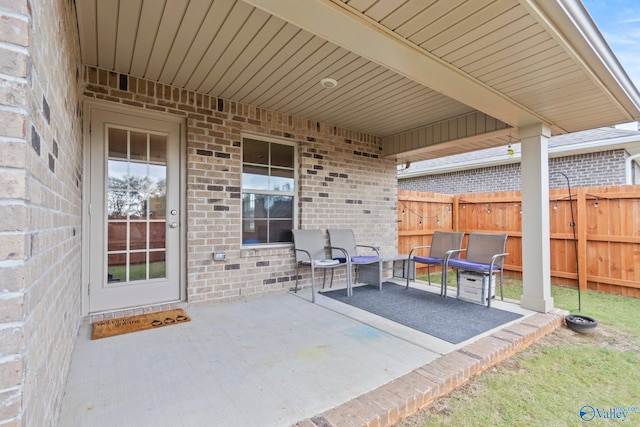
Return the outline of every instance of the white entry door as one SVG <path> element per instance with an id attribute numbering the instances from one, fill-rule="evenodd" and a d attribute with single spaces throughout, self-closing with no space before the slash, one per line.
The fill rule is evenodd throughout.
<path id="1" fill-rule="evenodd" d="M 164 121 L 114 112 L 92 109 L 91 114 L 89 230 L 90 234 L 89 289 L 89 312 L 97 312 L 179 300 L 181 293 L 181 254 L 180 123 Z"/>

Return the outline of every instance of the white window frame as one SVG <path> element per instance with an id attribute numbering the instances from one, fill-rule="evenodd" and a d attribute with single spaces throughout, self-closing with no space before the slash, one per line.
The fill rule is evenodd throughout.
<path id="1" fill-rule="evenodd" d="M 298 221 L 298 212 L 299 208 L 298 199 L 299 190 L 298 143 L 294 141 L 280 139 L 259 134 L 245 133 L 241 133 L 241 174 L 240 193 L 241 209 L 240 240 L 242 248 L 253 247 L 259 248 L 285 246 L 291 246 L 292 242 L 253 243 L 243 244 L 244 218 L 244 212 L 242 206 L 245 194 L 276 195 L 284 195 L 293 197 L 292 206 L 292 228 L 295 228 Z M 245 138 L 250 139 L 293 147 L 293 170 L 294 188 L 293 192 L 285 192 L 269 190 L 259 190 L 245 189 L 243 181 L 244 157 L 244 142 Z M 267 165 L 271 169 L 271 158 Z"/>

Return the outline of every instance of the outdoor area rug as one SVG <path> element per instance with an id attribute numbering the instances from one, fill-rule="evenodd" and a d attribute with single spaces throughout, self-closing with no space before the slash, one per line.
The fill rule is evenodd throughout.
<path id="1" fill-rule="evenodd" d="M 347 297 L 345 289 L 322 292 L 323 295 L 401 324 L 454 344 L 462 342 L 479 334 L 521 317 L 521 315 L 494 308 L 468 302 L 448 297 L 444 298 L 437 294 L 414 288 L 407 289 L 403 286 L 388 282 L 383 282 L 383 292 L 372 286 L 353 287 L 353 297 Z"/>
<path id="2" fill-rule="evenodd" d="M 183 309 L 170 310 L 126 317 L 106 320 L 93 323 L 92 328 L 92 340 L 118 335 L 144 330 L 152 329 L 190 321 L 190 317 L 185 313 Z"/>

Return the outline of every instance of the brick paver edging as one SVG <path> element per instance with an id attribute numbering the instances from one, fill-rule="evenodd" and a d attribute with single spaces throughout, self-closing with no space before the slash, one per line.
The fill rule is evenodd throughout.
<path id="1" fill-rule="evenodd" d="M 367 427 L 379 427 L 392 426 L 400 420 L 424 408 L 436 399 L 445 395 L 471 378 L 522 350 L 563 325 L 564 313 L 558 309 L 546 314 L 539 313 L 482 338 L 462 348 L 442 356 L 438 359 L 384 385 L 314 417 L 295 423 L 295 427 L 340 427 L 344 426 Z"/>

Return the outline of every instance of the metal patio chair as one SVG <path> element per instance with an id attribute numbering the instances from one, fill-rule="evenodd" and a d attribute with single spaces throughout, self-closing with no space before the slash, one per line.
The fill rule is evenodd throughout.
<path id="1" fill-rule="evenodd" d="M 450 254 L 449 258 L 457 258 L 460 252 L 465 232 L 459 232 L 439 231 L 434 231 L 432 238 L 431 245 L 413 247 L 409 253 L 408 258 L 409 265 L 413 262 L 427 265 L 428 273 L 428 280 L 431 284 L 430 275 L 430 267 L 437 265 L 442 268 L 441 287 L 441 296 L 446 295 L 446 276 L 445 271 L 446 267 L 444 262 L 445 258 L 450 251 L 457 251 Z M 414 251 L 429 248 L 429 256 L 412 255 Z M 409 289 L 410 275 L 407 275 L 407 281 L 406 288 Z"/>
<path id="2" fill-rule="evenodd" d="M 454 252 L 445 257 L 445 265 L 456 269 L 458 288 L 459 293 L 460 281 L 460 271 L 464 270 L 478 272 L 489 275 L 487 297 L 487 306 L 490 307 L 491 297 L 492 292 L 491 285 L 491 276 L 498 272 L 500 276 L 500 296 L 503 301 L 503 270 L 504 258 L 509 254 L 505 252 L 508 234 L 486 233 L 470 232 L 466 249 L 460 249 L 454 253 L 465 253 L 465 259 L 453 258 Z M 446 277 L 446 270 L 442 274 Z"/>
<path id="3" fill-rule="evenodd" d="M 382 291 L 382 262 L 378 248 L 373 246 L 356 244 L 355 236 L 352 229 L 328 229 L 329 238 L 332 249 L 332 257 L 341 261 L 343 260 L 347 262 L 347 269 L 350 274 L 352 265 L 356 267 L 356 281 L 360 280 L 361 267 L 371 267 L 365 268 L 368 281 L 373 282 L 369 284 L 378 286 L 380 291 Z M 358 248 L 367 248 L 373 251 L 374 255 L 362 255 L 358 253 Z M 352 282 L 349 276 L 347 286 L 347 295 L 352 296 Z"/>
<path id="4" fill-rule="evenodd" d="M 333 282 L 334 269 L 340 267 L 348 267 L 348 262 L 326 257 L 326 249 L 322 232 L 319 230 L 302 230 L 294 229 L 292 230 L 296 263 L 296 269 L 295 274 L 296 280 L 294 292 L 297 292 L 299 280 L 299 266 L 310 267 L 311 271 L 311 280 L 312 302 L 315 302 L 315 269 L 323 269 L 323 283 L 322 287 L 324 288 L 326 280 L 326 270 L 331 269 L 331 275 L 330 288 Z M 350 283 L 351 275 L 350 268 L 347 268 L 347 282 Z M 338 251 L 343 257 L 347 257 L 346 252 Z"/>

